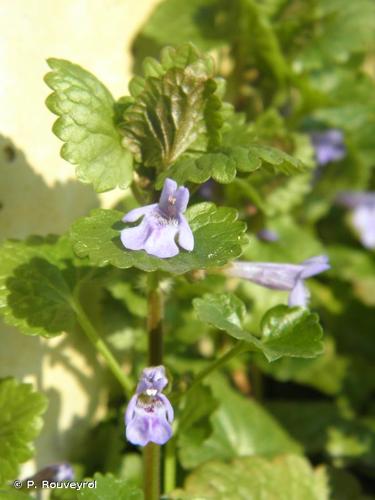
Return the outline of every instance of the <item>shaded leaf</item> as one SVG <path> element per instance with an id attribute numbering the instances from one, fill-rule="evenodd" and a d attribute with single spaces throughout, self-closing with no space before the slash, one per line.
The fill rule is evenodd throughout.
<path id="1" fill-rule="evenodd" d="M 121 126 L 125 135 L 124 141 L 135 155 L 138 161 L 147 166 L 167 168 L 171 165 L 202 136 L 207 136 L 207 142 L 217 141 L 217 129 L 221 128 L 220 101 L 215 95 L 216 84 L 213 78 L 213 69 L 212 60 L 207 56 L 201 56 L 192 45 L 185 45 L 176 50 L 168 48 L 163 51 L 161 63 L 152 59 L 146 60 L 144 66 L 145 78 L 136 77 L 129 87 L 135 100 L 125 111 Z"/>
<path id="2" fill-rule="evenodd" d="M 213 433 L 205 440 L 206 425 L 203 421 L 203 426 L 194 425 L 195 440 L 190 440 L 188 432 L 179 438 L 179 454 L 182 465 L 186 468 L 192 468 L 208 460 L 215 459 L 229 460 L 236 457 L 262 454 L 271 456 L 279 453 L 290 452 L 299 452 L 300 448 L 276 422 L 265 409 L 254 400 L 245 398 L 234 391 L 222 377 L 215 376 L 208 379 L 214 397 L 219 405 L 210 418 Z M 200 440 L 198 438 L 199 431 L 201 431 Z"/>
<path id="3" fill-rule="evenodd" d="M 37 436 L 41 430 L 42 424 L 41 416 L 45 411 L 47 404 L 47 400 L 42 394 L 35 392 L 30 384 L 23 384 L 18 382 L 14 379 L 4 379 L 0 381 L 0 485 L 11 479 L 16 479 L 19 465 L 29 459 L 33 456 L 33 449 L 31 443 Z"/>
<path id="4" fill-rule="evenodd" d="M 290 401 L 269 403 L 268 407 L 272 413 L 288 431 L 304 448 L 306 453 L 324 453 L 342 464 L 352 464 L 357 463 L 370 469 L 374 467 L 375 461 L 375 418 L 360 418 L 355 416 L 347 417 L 336 403 L 315 401 L 302 402 Z"/>
<path id="5" fill-rule="evenodd" d="M 199 385 L 188 392 L 184 399 L 183 407 L 179 417 L 178 432 L 176 438 L 180 457 L 184 466 L 189 468 L 194 461 L 194 456 L 202 444 L 211 434 L 213 430 L 212 422 L 210 418 L 212 414 L 218 406 L 218 402 L 213 396 L 210 387 Z"/>
<path id="6" fill-rule="evenodd" d="M 172 494 L 171 498 L 180 499 L 244 500 L 326 500 L 330 499 L 327 477 L 324 469 L 318 468 L 314 470 L 307 460 L 301 457 L 290 455 L 286 455 L 275 458 L 271 461 L 261 457 L 246 457 L 235 460 L 229 464 L 218 461 L 208 462 L 192 473 L 186 480 L 184 490 Z"/>
<path id="7" fill-rule="evenodd" d="M 30 335 L 54 336 L 64 331 L 71 331 L 75 324 L 75 314 L 72 307 L 73 293 L 75 286 L 89 273 L 89 268 L 85 267 L 85 262 L 78 259 L 73 254 L 70 243 L 65 237 L 58 238 L 51 236 L 46 238 L 38 237 L 31 237 L 24 241 L 7 241 L 0 249 L 0 313 L 8 324 L 15 326 L 23 333 Z"/>

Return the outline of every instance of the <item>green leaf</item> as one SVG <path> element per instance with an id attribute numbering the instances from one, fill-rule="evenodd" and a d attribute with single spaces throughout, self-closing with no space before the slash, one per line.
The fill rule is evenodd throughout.
<path id="1" fill-rule="evenodd" d="M 274 359 L 284 356 L 308 358 L 312 358 L 317 356 L 323 352 L 323 344 L 322 340 L 323 332 L 319 324 L 319 316 L 304 308 L 296 307 L 291 308 L 284 305 L 280 305 L 273 308 L 266 313 L 261 321 L 262 341 L 263 345 L 272 353 L 271 357 Z"/>
<path id="2" fill-rule="evenodd" d="M 306 170 L 306 166 L 298 159 L 293 157 L 281 150 L 270 147 L 272 146 L 258 145 L 254 144 L 249 146 L 249 155 L 253 155 L 257 159 L 259 166 L 263 164 L 275 172 L 290 175 L 302 172 Z"/>
<path id="3" fill-rule="evenodd" d="M 330 261 L 332 264 L 332 275 L 344 280 L 352 283 L 354 293 L 362 302 L 371 307 L 375 305 L 375 260 L 370 252 L 353 249 L 343 246 L 335 245 L 328 248 Z"/>
<path id="4" fill-rule="evenodd" d="M 78 491 L 70 489 L 66 491 L 62 490 L 55 490 L 53 494 L 53 499 L 60 500 L 112 500 L 116 499 L 127 500 L 143 500 L 144 496 L 142 491 L 130 481 L 122 479 L 119 479 L 110 474 L 103 475 L 97 472 L 92 479 L 90 478 L 84 480 L 87 481 L 96 481 L 96 486 L 93 488 L 85 487 Z"/>
<path id="5" fill-rule="evenodd" d="M 183 403 L 183 407 L 178 419 L 178 432 L 176 438 L 180 456 L 185 467 L 189 467 L 192 459 L 194 463 L 194 455 L 203 443 L 212 433 L 212 423 L 210 419 L 211 415 L 218 408 L 218 401 L 213 397 L 211 389 L 207 386 L 199 385 L 188 392 Z"/>
<path id="6" fill-rule="evenodd" d="M 37 436 L 41 430 L 42 424 L 41 416 L 45 411 L 47 404 L 47 400 L 42 394 L 35 392 L 30 384 L 23 384 L 18 382 L 14 379 L 5 379 L 0 381 L 0 485 L 11 479 L 16 479 L 19 465 L 33 456 L 33 449 L 31 443 Z"/>
<path id="7" fill-rule="evenodd" d="M 75 316 L 72 306 L 72 296 L 75 285 L 85 276 L 87 270 L 84 266 L 84 262 L 75 258 L 69 241 L 65 237 L 59 238 L 51 236 L 46 238 L 32 237 L 25 241 L 7 241 L 0 249 L 0 313 L 8 324 L 15 326 L 22 332 L 29 335 L 39 335 L 50 337 L 73 329 L 75 324 Z M 73 266 L 73 259 L 78 260 Z"/>
<path id="8" fill-rule="evenodd" d="M 233 337 L 239 340 L 245 340 L 249 342 L 254 342 L 254 344 L 260 351 L 262 348 L 260 341 L 242 328 L 242 324 L 246 313 L 246 308 L 242 301 L 232 294 L 225 293 L 220 295 L 212 294 L 205 294 L 203 298 L 197 298 L 193 300 L 193 306 L 200 320 L 212 324 L 217 328 L 228 332 Z"/>
<path id="9" fill-rule="evenodd" d="M 212 0 L 192 0 L 182 4 L 177 0 L 167 0 L 158 5 L 143 28 L 135 44 L 135 50 L 152 49 L 156 42 L 160 46 L 167 44 L 177 45 L 185 42 L 193 42 L 202 50 L 208 50 L 226 45 L 235 45 L 235 54 L 244 67 L 252 65 L 271 75 L 279 82 L 285 79 L 288 68 L 272 26 L 262 6 L 252 0 L 241 1 L 235 0 L 229 3 Z"/>
<path id="10" fill-rule="evenodd" d="M 297 307 L 291 308 L 281 305 L 272 308 L 265 314 L 261 322 L 261 338 L 256 337 L 242 327 L 245 313 L 245 306 L 235 295 L 227 294 L 207 294 L 202 298 L 193 299 L 193 306 L 199 318 L 203 321 L 211 324 L 220 330 L 224 330 L 234 338 L 248 342 L 253 350 L 262 352 L 268 361 L 273 361 L 283 356 L 310 358 L 323 353 L 322 330 L 318 322 L 318 315 L 310 313 L 307 309 Z"/>
<path id="11" fill-rule="evenodd" d="M 185 45 L 176 50 L 169 48 L 163 52 L 161 64 L 150 58 L 144 64 L 145 80 L 138 77 L 129 86 L 135 100 L 125 111 L 123 121 L 121 125 L 125 135 L 124 141 L 140 162 L 147 166 L 167 168 L 195 143 L 205 137 L 207 143 L 218 141 L 218 131 L 222 124 L 219 111 L 221 104 L 215 93 L 217 86 L 213 78 L 213 61 L 207 56 L 201 56 L 192 45 Z"/>
<path id="12" fill-rule="evenodd" d="M 324 500 L 330 499 L 327 476 L 324 469 L 318 468 L 314 470 L 306 459 L 298 456 L 284 455 L 271 460 L 260 457 L 245 457 L 229 463 L 214 461 L 205 464 L 192 473 L 186 480 L 184 490 L 172 494 L 171 498 L 178 500 L 191 499 L 242 500 Z"/>
<path id="13" fill-rule="evenodd" d="M 98 473 L 95 474 L 93 479 L 97 481 L 97 487 L 94 489 L 84 489 L 79 492 L 77 496 L 78 499 L 87 500 L 112 500 L 116 498 L 124 500 L 144 500 L 143 492 L 129 481 L 118 479 L 109 474 L 105 476 Z"/>
<path id="14" fill-rule="evenodd" d="M 246 172 L 252 172 L 261 168 L 269 169 L 273 174 L 278 173 L 289 175 L 296 174 L 304 171 L 306 167 L 301 161 L 280 150 L 268 146 L 264 146 L 257 144 L 250 144 L 247 146 L 222 147 L 214 151 L 202 155 L 196 158 L 192 157 L 186 157 L 179 160 L 172 166 L 158 176 L 157 183 L 157 187 L 161 188 L 166 177 L 172 178 L 179 184 L 184 184 L 189 181 L 199 184 L 205 182 L 211 177 L 217 182 L 225 184 L 232 182 L 236 175 L 237 171 Z M 299 193 L 300 191 L 300 181 L 295 181 Z M 306 190 L 304 189 L 303 194 L 305 194 Z"/>
<path id="15" fill-rule="evenodd" d="M 109 264 L 119 268 L 128 268 L 133 266 L 146 271 L 153 271 L 158 269 L 173 273 L 180 274 L 196 269 L 203 269 L 211 267 L 224 265 L 227 261 L 238 257 L 241 253 L 241 244 L 245 242 L 243 234 L 246 228 L 244 223 L 237 221 L 237 212 L 232 209 L 223 207 L 217 208 L 212 203 L 203 203 L 192 206 L 187 210 L 186 215 L 194 235 L 195 247 L 191 253 L 183 250 L 175 257 L 167 259 L 161 259 L 149 255 L 143 251 L 131 251 L 124 248 L 120 240 L 120 230 L 124 227 L 121 221 L 123 214 L 117 211 L 100 209 L 94 210 L 90 216 L 79 220 L 72 226 L 71 237 L 76 253 L 81 257 L 88 256 L 91 263 L 95 266 L 103 266 Z"/>
<path id="16" fill-rule="evenodd" d="M 340 468 L 328 467 L 326 468 L 329 480 L 330 494 L 330 500 L 371 500 L 371 497 L 364 494 L 362 490 L 361 484 L 354 475 Z"/>
<path id="17" fill-rule="evenodd" d="M 300 448 L 276 422 L 265 409 L 255 401 L 244 397 L 233 390 L 223 378 L 216 375 L 208 380 L 214 399 L 220 404 L 210 418 L 213 432 L 206 440 L 207 423 L 203 421 L 194 423 L 194 439 L 189 439 L 189 433 L 183 433 L 179 438 L 179 454 L 182 465 L 186 468 L 192 468 L 210 459 L 229 460 L 236 457 L 262 454 L 271 456 L 286 452 L 298 453 Z M 198 440 L 199 432 L 202 439 Z"/>
<path id="18" fill-rule="evenodd" d="M 115 115 L 115 101 L 105 86 L 90 73 L 79 66 L 68 61 L 57 59 L 49 59 L 48 63 L 52 71 L 46 75 L 45 80 L 47 84 L 53 91 L 46 101 L 48 108 L 55 114 L 59 116 L 53 127 L 53 131 L 64 143 L 60 153 L 64 159 L 77 166 L 76 172 L 78 179 L 85 183 L 92 183 L 96 191 L 101 192 L 113 189 L 118 186 L 122 188 L 129 186 L 132 180 L 132 157 L 128 150 L 122 145 L 122 138 L 114 123 Z"/>
<path id="19" fill-rule="evenodd" d="M 354 415 L 350 417 L 346 416 L 339 406 L 331 402 L 309 401 L 282 401 L 269 404 L 268 408 L 289 433 L 304 446 L 305 452 L 313 454 L 322 453 L 327 454 L 339 463 L 348 465 L 356 463 L 373 469 L 375 462 L 375 418 L 361 418 Z"/>
<path id="20" fill-rule="evenodd" d="M 349 59 L 350 54 L 360 52 L 366 52 L 374 47 L 375 13 L 375 4 L 370 0 L 358 0 L 355 2 L 347 2 L 344 0 L 331 0 L 327 2 L 323 0 L 317 2 L 319 19 L 316 28 L 312 33 L 313 36 L 308 38 L 308 43 L 297 60 L 297 64 L 309 69 L 320 68 L 322 64 L 343 63 Z"/>
<path id="21" fill-rule="evenodd" d="M 220 33 L 220 20 L 216 19 L 217 4 L 217 0 L 192 0 L 188 2 L 181 3 L 180 0 L 166 0 L 157 5 L 135 41 L 135 49 L 137 54 L 143 40 L 150 40 L 153 46 L 156 42 L 160 47 L 168 44 L 179 45 L 189 41 L 195 44 L 203 50 L 209 50 L 225 42 Z"/>
<path id="22" fill-rule="evenodd" d="M 2 500 L 34 500 L 35 497 L 32 497 L 26 493 L 23 492 L 15 489 L 13 486 L 6 488 L 5 486 L 0 489 L 1 497 Z"/>

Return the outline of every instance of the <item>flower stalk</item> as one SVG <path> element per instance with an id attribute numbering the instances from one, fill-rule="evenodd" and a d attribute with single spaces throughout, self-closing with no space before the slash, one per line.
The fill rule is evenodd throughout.
<path id="1" fill-rule="evenodd" d="M 148 347 L 149 365 L 154 366 L 161 365 L 163 360 L 163 324 L 164 308 L 163 295 L 160 286 L 160 282 L 158 272 L 148 274 L 148 320 L 147 324 L 148 338 Z M 144 464 L 144 490 L 145 500 L 158 500 L 160 497 L 160 446 L 151 442 L 146 445 L 143 450 Z"/>
<path id="2" fill-rule="evenodd" d="M 111 352 L 106 344 L 100 336 L 93 324 L 91 322 L 83 308 L 78 300 L 74 300 L 72 307 L 74 310 L 79 324 L 81 328 L 96 349 L 104 359 L 109 369 L 121 385 L 126 395 L 130 396 L 133 386 L 132 382 L 128 378 Z"/>

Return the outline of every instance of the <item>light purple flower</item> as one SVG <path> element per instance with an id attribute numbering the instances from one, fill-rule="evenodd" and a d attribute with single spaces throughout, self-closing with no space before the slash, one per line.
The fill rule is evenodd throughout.
<path id="1" fill-rule="evenodd" d="M 186 219 L 183 214 L 187 207 L 189 199 L 189 193 L 188 189 L 182 186 L 178 187 L 174 180 L 167 178 L 164 184 L 159 203 L 149 205 L 131 210 L 123 218 L 123 222 L 134 222 L 143 216 L 143 220 L 138 226 L 121 230 L 121 240 L 125 248 L 132 250 L 144 250 L 149 254 L 161 258 L 173 257 L 180 252 L 175 240 L 177 236 L 178 245 L 188 251 L 194 250 L 194 237 Z"/>
<path id="2" fill-rule="evenodd" d="M 344 192 L 338 195 L 337 200 L 340 204 L 352 209 L 352 221 L 354 226 L 358 232 L 361 242 L 366 248 L 373 249 L 375 248 L 375 192 Z"/>
<path id="3" fill-rule="evenodd" d="M 144 446 L 151 441 L 162 446 L 172 437 L 172 430 L 171 426 L 174 416 L 174 411 L 167 397 L 161 392 L 168 383 L 165 372 L 165 368 L 161 366 L 145 368 L 142 373 L 137 386 L 136 393 L 130 400 L 125 414 L 126 434 L 127 439 L 133 444 Z"/>
<path id="4" fill-rule="evenodd" d="M 326 164 L 334 161 L 338 161 L 344 158 L 346 154 L 346 151 L 343 138 L 343 133 L 337 129 L 330 129 L 322 132 L 314 132 L 310 135 L 312 144 L 314 148 L 317 162 L 320 165 L 326 165 Z"/>
<path id="5" fill-rule="evenodd" d="M 298 265 L 282 263 L 245 262 L 237 261 L 233 262 L 230 267 L 226 268 L 224 272 L 229 276 L 243 278 L 265 287 L 277 290 L 285 290 L 290 292 L 288 302 L 289 306 L 299 306 L 306 307 L 309 299 L 309 292 L 305 286 L 304 280 L 329 269 L 330 267 L 327 256 L 322 255 L 311 258 Z"/>
<path id="6" fill-rule="evenodd" d="M 40 486 L 42 483 L 42 481 L 57 482 L 70 481 L 74 480 L 74 472 L 72 466 L 66 462 L 50 465 L 40 470 L 34 475 L 26 480 L 33 480 L 36 486 Z"/>
<path id="7" fill-rule="evenodd" d="M 279 240 L 279 236 L 277 232 L 266 228 L 263 228 L 257 232 L 257 235 L 258 239 L 268 242 L 274 242 Z"/>

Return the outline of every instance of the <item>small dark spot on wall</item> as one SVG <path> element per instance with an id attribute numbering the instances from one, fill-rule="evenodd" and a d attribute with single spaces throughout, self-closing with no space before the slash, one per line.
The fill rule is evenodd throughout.
<path id="1" fill-rule="evenodd" d="M 12 162 L 15 160 L 16 156 L 16 150 L 10 145 L 5 145 L 3 149 L 5 156 L 6 161 L 11 162 Z"/>

